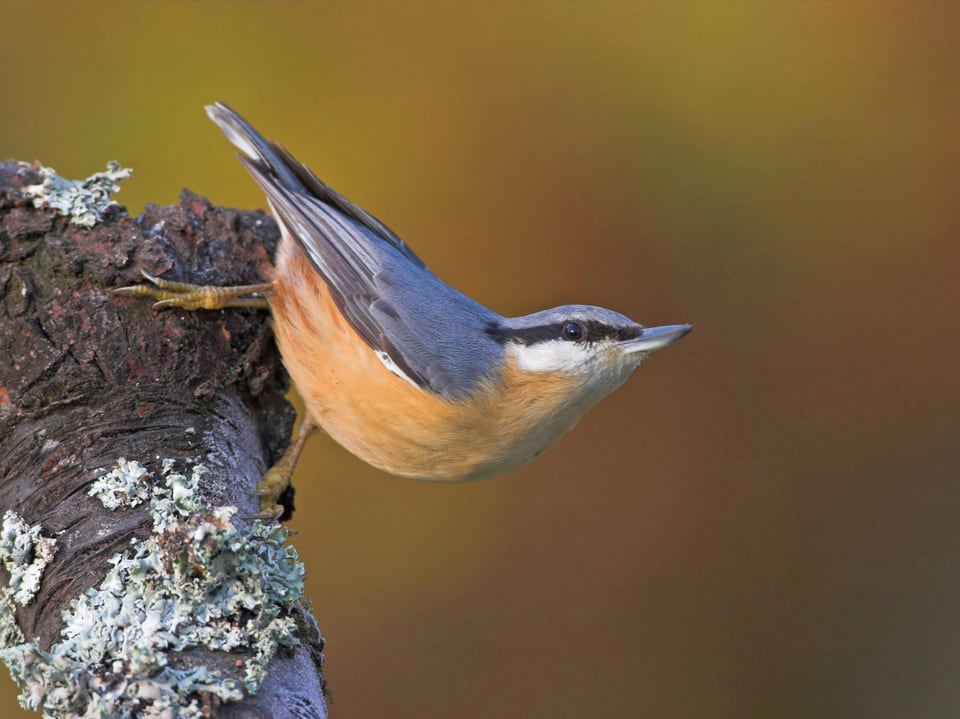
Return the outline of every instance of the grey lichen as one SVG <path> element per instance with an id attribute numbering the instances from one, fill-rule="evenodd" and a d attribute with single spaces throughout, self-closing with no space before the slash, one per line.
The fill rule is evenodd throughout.
<path id="1" fill-rule="evenodd" d="M 102 217 L 105 209 L 116 204 L 109 196 L 119 191 L 119 182 L 129 178 L 132 173 L 131 169 L 122 167 L 117 161 L 109 161 L 105 172 L 98 172 L 83 180 L 68 180 L 59 176 L 52 168 L 41 166 L 37 170 L 44 178 L 41 183 L 25 187 L 24 192 L 28 197 L 32 197 L 34 206 L 38 208 L 49 207 L 64 215 L 69 216 L 71 223 L 92 228 Z"/>
<path id="2" fill-rule="evenodd" d="M 288 534 L 281 526 L 257 522 L 242 528 L 233 524 L 236 507 L 209 507 L 198 494 L 198 483 L 207 470 L 198 463 L 188 476 L 174 472 L 172 462 L 164 462 L 160 482 L 155 482 L 134 462 L 119 462 L 115 469 L 100 479 L 101 490 L 95 493 L 105 505 L 123 509 L 142 501 L 130 481 L 135 475 L 148 489 L 152 532 L 146 540 L 132 540 L 130 549 L 112 558 L 111 567 L 101 584 L 74 600 L 63 616 L 62 641 L 45 651 L 23 640 L 0 649 L 0 654 L 22 687 L 21 706 L 43 710 L 46 718 L 201 718 L 219 701 L 237 700 L 260 689 L 269 662 L 280 646 L 296 646 L 294 612 L 299 608 L 303 592 L 304 569 L 293 548 L 285 545 Z M 201 648 L 228 653 L 236 674 L 200 666 L 184 669 L 175 652 Z"/>
<path id="3" fill-rule="evenodd" d="M 0 648 L 22 645 L 25 640 L 16 620 L 17 605 L 26 606 L 36 595 L 44 570 L 56 553 L 56 539 L 43 536 L 43 528 L 39 525 L 29 525 L 17 512 L 9 511 L 4 514 L 0 538 L 0 559 L 7 575 L 7 585 L 0 587 Z"/>
<path id="4" fill-rule="evenodd" d="M 104 507 L 111 510 L 126 506 L 131 507 L 136 506 L 148 500 L 151 495 L 150 485 L 144 480 L 149 479 L 149 474 L 145 468 L 136 461 L 129 461 L 121 457 L 114 468 L 93 482 L 87 494 L 100 500 Z"/>
<path id="5" fill-rule="evenodd" d="M 33 598 L 38 590 L 44 569 L 52 559 L 56 550 L 56 539 L 42 536 L 43 528 L 39 525 L 30 525 L 16 512 L 8 511 L 4 514 L 0 537 L 0 558 L 8 576 L 7 586 L 0 590 L 10 601 L 25 607 Z"/>

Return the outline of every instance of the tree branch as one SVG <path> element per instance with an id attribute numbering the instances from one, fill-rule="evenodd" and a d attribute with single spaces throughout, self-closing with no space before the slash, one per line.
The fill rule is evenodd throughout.
<path id="1" fill-rule="evenodd" d="M 111 295 L 109 289 L 140 282 L 140 270 L 207 284 L 251 283 L 263 278 L 279 236 L 275 223 L 263 213 L 221 209 L 184 190 L 178 207 L 149 206 L 137 219 L 106 199 L 123 172 L 114 166 L 78 186 L 44 176 L 45 167 L 0 164 L 0 512 L 4 517 L 0 548 L 5 586 L 0 587 L 0 654 L 22 686 L 21 703 L 54 716 L 118 717 L 189 716 L 325 718 L 320 634 L 302 603 L 302 565 L 284 544 L 286 532 L 250 520 L 258 511 L 255 483 L 288 442 L 294 412 L 282 396 L 288 385 L 263 312 L 153 312 L 148 301 Z"/>

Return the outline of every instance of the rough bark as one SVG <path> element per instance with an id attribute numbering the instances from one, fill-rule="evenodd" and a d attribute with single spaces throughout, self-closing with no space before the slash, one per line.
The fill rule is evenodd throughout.
<path id="1" fill-rule="evenodd" d="M 230 284 L 261 282 L 280 233 L 272 219 L 262 213 L 222 209 L 185 190 L 176 207 L 148 206 L 140 217 L 130 218 L 119 205 L 109 207 L 95 227 L 79 227 L 51 209 L 36 209 L 22 188 L 41 181 L 36 171 L 21 164 L 0 164 L 0 514 L 12 510 L 57 543 L 33 600 L 16 607 L 16 623 L 25 638 L 46 652 L 62 638 L 63 613 L 83 592 L 101 583 L 115 556 L 150 535 L 151 521 L 145 506 L 111 511 L 87 493 L 94 479 L 115 467 L 120 457 L 140 462 L 158 482 L 165 459 L 187 472 L 199 462 L 209 470 L 200 481 L 200 496 L 212 507 L 236 505 L 235 524 L 249 526 L 258 510 L 254 484 L 289 441 L 294 412 L 284 398 L 287 383 L 264 312 L 237 310 L 209 312 L 153 311 L 147 299 L 114 296 L 109 289 L 141 282 L 140 270 L 190 282 Z M 300 606 L 291 612 L 300 645 L 279 649 L 269 666 L 266 681 L 256 694 L 224 703 L 199 693 L 205 714 L 229 717 L 326 717 L 321 666 L 322 640 L 310 615 Z M 227 653 L 194 648 L 172 653 L 169 662 L 179 668 L 205 667 L 234 674 L 245 658 L 242 649 Z M 1 585 L 10 581 L 9 569 L 0 573 Z"/>

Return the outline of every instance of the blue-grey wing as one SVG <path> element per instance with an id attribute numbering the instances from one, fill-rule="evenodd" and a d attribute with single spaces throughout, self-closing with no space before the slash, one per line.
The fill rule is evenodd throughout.
<path id="1" fill-rule="evenodd" d="M 339 309 L 359 335 L 391 370 L 414 384 L 451 399 L 467 396 L 483 379 L 493 376 L 501 350 L 485 331 L 498 317 L 491 311 L 441 282 L 433 273 L 420 262 L 411 262 L 407 254 L 346 214 L 313 195 L 289 191 L 250 163 L 244 162 L 265 189 L 276 216 L 303 249 L 311 263 L 324 278 Z"/>
<path id="2" fill-rule="evenodd" d="M 387 367 L 411 383 L 449 399 L 465 398 L 485 379 L 495 375 L 503 350 L 486 332 L 502 318 L 439 280 L 404 242 L 384 224 L 323 183 L 281 147 L 264 139 L 236 113 L 219 103 L 206 109 L 211 118 L 246 156 L 239 158 L 266 194 L 277 219 L 300 247 L 326 282 L 341 313 Z"/>

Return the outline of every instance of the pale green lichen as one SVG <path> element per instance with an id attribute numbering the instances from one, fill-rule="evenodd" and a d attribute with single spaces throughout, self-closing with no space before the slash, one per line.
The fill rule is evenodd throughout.
<path id="1" fill-rule="evenodd" d="M 131 169 L 122 167 L 117 161 L 109 161 L 105 172 L 98 172 L 83 180 L 68 180 L 59 176 L 52 168 L 40 166 L 38 171 L 43 177 L 43 182 L 25 187 L 24 192 L 28 197 L 32 197 L 34 206 L 38 208 L 48 207 L 70 218 L 70 223 L 92 228 L 102 217 L 105 209 L 116 204 L 109 196 L 119 191 L 119 182 L 129 178 L 132 173 Z"/>
<path id="2" fill-rule="evenodd" d="M 127 480 L 136 475 L 148 489 L 152 532 L 145 540 L 132 540 L 130 549 L 112 558 L 112 566 L 99 586 L 88 590 L 64 612 L 63 640 L 44 652 L 31 642 L 9 643 L 0 652 L 22 689 L 21 706 L 41 710 L 51 719 L 71 717 L 133 719 L 201 718 L 211 697 L 227 702 L 257 691 L 265 678 L 267 666 L 279 647 L 297 645 L 293 612 L 299 608 L 303 592 L 304 569 L 293 548 L 286 546 L 287 530 L 257 522 L 243 529 L 234 525 L 235 507 L 209 507 L 198 494 L 198 484 L 206 469 L 196 464 L 189 476 L 173 472 L 173 462 L 163 463 L 162 483 L 156 483 L 133 462 L 119 462 L 96 496 L 119 508 L 133 507 L 138 496 Z M 192 648 L 228 652 L 239 668 L 235 677 L 207 667 L 180 668 L 174 653 Z"/>
<path id="3" fill-rule="evenodd" d="M 30 526 L 17 512 L 8 511 L 4 514 L 0 536 L 0 559 L 8 575 L 8 582 L 3 591 L 11 601 L 25 607 L 33 598 L 38 590 L 44 569 L 54 556 L 56 549 L 56 542 L 54 538 L 42 536 L 43 528 L 39 525 Z"/>
<path id="4" fill-rule="evenodd" d="M 113 510 L 125 506 L 134 507 L 150 499 L 150 485 L 144 480 L 149 478 L 149 474 L 145 468 L 136 461 L 129 461 L 124 458 L 120 458 L 116 466 L 109 472 L 94 481 L 88 491 L 88 495 L 99 499 L 105 508 Z"/>
<path id="5" fill-rule="evenodd" d="M 12 593 L 5 588 L 0 588 L 0 648 L 4 648 L 22 644 L 25 640 L 16 620 L 16 606 L 13 601 L 12 597 Z"/>

